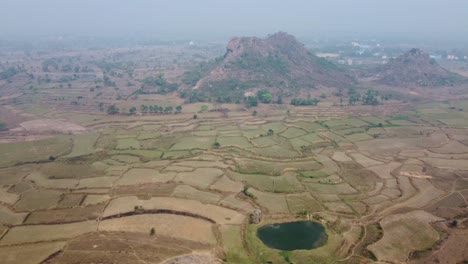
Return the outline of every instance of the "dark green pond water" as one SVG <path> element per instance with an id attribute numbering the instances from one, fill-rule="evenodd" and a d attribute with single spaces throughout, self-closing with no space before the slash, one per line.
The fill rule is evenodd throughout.
<path id="1" fill-rule="evenodd" d="M 323 226 L 321 224 L 309 221 L 302 221 L 298 222 L 293 222 L 277 224 L 266 225 L 258 229 L 257 235 L 264 244 L 271 248 L 286 251 L 298 250 L 301 249 L 306 250 L 316 248 L 322 246 L 326 241 L 328 237 L 327 236 Z"/>

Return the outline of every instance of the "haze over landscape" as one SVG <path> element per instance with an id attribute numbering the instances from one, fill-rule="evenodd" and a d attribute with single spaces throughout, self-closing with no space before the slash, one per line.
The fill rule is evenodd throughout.
<path id="1" fill-rule="evenodd" d="M 8 0 L 1 2 L 0 19 L 0 264 L 222 264 L 409 263 L 468 264 L 468 21 L 466 1 L 404 0 L 255 1 L 184 1 Z"/>
<path id="2" fill-rule="evenodd" d="M 142 0 L 129 2 L 106 0 L 96 1 L 90 0 L 76 1 L 44 0 L 46 1 L 21 0 L 3 2 L 0 18 L 0 32 L 4 35 L 27 37 L 27 36 L 68 34 L 88 36 L 145 36 L 160 34 L 165 38 L 226 39 L 232 36 L 257 35 L 261 36 L 281 30 L 302 37 L 313 37 L 315 33 L 325 37 L 347 36 L 408 37 L 417 39 L 426 38 L 432 40 L 443 38 L 467 42 L 468 33 L 467 2 L 462 0 L 439 1 L 435 0 L 419 0 L 407 1 L 403 0 L 383 1 L 364 0 L 348 1 L 337 0 L 325 1 L 315 1 L 295 0 L 291 1 L 269 0 L 250 1 L 242 0 L 231 2 L 213 0 L 193 1 L 160 1 Z"/>

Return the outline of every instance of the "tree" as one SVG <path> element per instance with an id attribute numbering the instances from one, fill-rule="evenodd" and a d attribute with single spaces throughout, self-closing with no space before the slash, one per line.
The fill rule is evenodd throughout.
<path id="1" fill-rule="evenodd" d="M 258 99 L 256 97 L 250 96 L 246 98 L 248 99 L 247 100 L 246 105 L 248 108 L 255 107 L 258 105 Z"/>
<path id="2" fill-rule="evenodd" d="M 277 100 L 276 103 L 279 104 L 283 104 L 283 100 L 281 95 L 280 95 Z"/>
<path id="3" fill-rule="evenodd" d="M 173 106 L 168 106 L 164 108 L 164 113 L 167 113 L 165 114 L 170 113 L 173 111 Z"/>
<path id="4" fill-rule="evenodd" d="M 180 113 L 182 110 L 182 106 L 180 105 L 175 108 L 176 109 L 176 113 Z"/>
<path id="5" fill-rule="evenodd" d="M 255 109 L 252 114 L 252 116 L 256 116 L 257 115 L 257 111 Z"/>
<path id="6" fill-rule="evenodd" d="M 114 115 L 119 113 L 120 111 L 118 107 L 114 104 L 110 105 L 107 109 L 107 113 L 111 115 Z"/>
<path id="7" fill-rule="evenodd" d="M 136 110 L 136 106 L 135 108 L 134 106 L 129 109 L 129 114 L 133 115 L 134 113 L 135 115 L 137 108 Z"/>
<path id="8" fill-rule="evenodd" d="M 193 119 L 197 119 L 198 117 L 195 113 L 193 116 Z"/>
<path id="9" fill-rule="evenodd" d="M 270 128 L 267 133 L 268 136 L 272 136 L 274 134 L 274 130 Z"/>
<path id="10" fill-rule="evenodd" d="M 363 97 L 363 104 L 366 105 L 379 105 L 380 103 L 378 99 L 378 91 L 377 91 L 370 89 L 369 89 L 365 95 Z"/>
<path id="11" fill-rule="evenodd" d="M 154 236 L 155 234 L 155 230 L 153 226 L 150 230 L 150 236 Z"/>
<path id="12" fill-rule="evenodd" d="M 215 149 L 219 149 L 221 145 L 220 144 L 220 143 L 216 141 L 216 142 L 213 143 L 213 148 Z"/>
<path id="13" fill-rule="evenodd" d="M 358 94 L 352 94 L 349 98 L 349 105 L 355 105 L 357 101 L 358 102 L 360 99 L 360 95 Z"/>
<path id="14" fill-rule="evenodd" d="M 272 99 L 272 94 L 265 90 L 260 90 L 262 91 L 258 91 L 257 94 L 258 99 L 263 103 L 267 103 L 265 104 L 271 103 Z"/>
<path id="15" fill-rule="evenodd" d="M 0 121 L 0 131 L 6 130 L 7 128 L 6 124 Z"/>
<path id="16" fill-rule="evenodd" d="M 140 111 L 143 113 L 147 113 L 148 111 L 148 106 L 144 105 L 141 105 L 140 107 Z"/>

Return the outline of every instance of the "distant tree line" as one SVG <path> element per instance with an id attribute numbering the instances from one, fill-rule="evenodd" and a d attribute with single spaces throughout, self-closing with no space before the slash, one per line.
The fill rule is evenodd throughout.
<path id="1" fill-rule="evenodd" d="M 181 112 L 182 110 L 182 106 L 180 105 L 175 107 L 171 106 L 164 106 L 166 107 L 155 105 L 141 105 L 140 108 L 140 112 L 143 114 L 177 114 Z M 111 115 L 122 114 L 126 114 L 133 115 L 137 113 L 137 108 L 134 106 L 129 109 L 128 114 L 127 112 L 120 109 L 114 104 L 111 105 L 107 107 L 107 114 Z M 100 105 L 101 110 L 102 109 L 102 105 Z"/>

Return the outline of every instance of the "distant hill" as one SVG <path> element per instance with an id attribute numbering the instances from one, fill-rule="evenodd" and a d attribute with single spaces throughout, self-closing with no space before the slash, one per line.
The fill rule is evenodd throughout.
<path id="1" fill-rule="evenodd" d="M 293 36 L 283 32 L 279 32 L 263 39 L 255 37 L 235 37 L 228 43 L 225 55 L 210 66 L 201 67 L 199 72 L 188 72 L 185 76 L 188 84 L 194 84 L 195 88 L 215 96 L 231 95 L 238 98 L 251 88 L 267 88 L 273 92 L 284 93 L 296 92 L 302 89 L 313 89 L 321 86 L 334 87 L 348 87 L 356 81 L 342 69 L 336 65 L 324 59 L 313 55 Z M 198 82 L 192 83 L 199 76 Z"/>
<path id="2" fill-rule="evenodd" d="M 429 87 L 450 86 L 455 84 L 462 79 L 456 73 L 452 73 L 438 65 L 438 63 L 427 54 L 419 49 L 411 49 L 411 50 L 396 58 L 391 60 L 385 65 L 377 69 L 376 74 L 378 83 L 391 86 L 410 86 L 412 85 L 424 87 Z"/>

